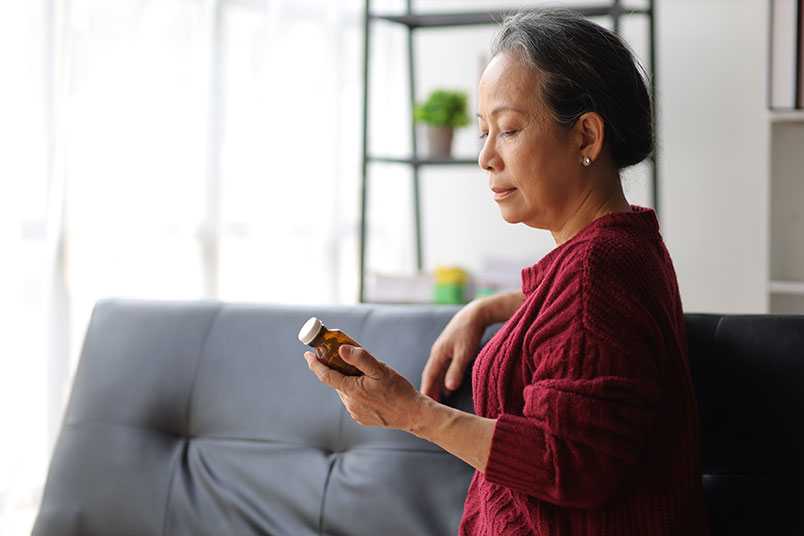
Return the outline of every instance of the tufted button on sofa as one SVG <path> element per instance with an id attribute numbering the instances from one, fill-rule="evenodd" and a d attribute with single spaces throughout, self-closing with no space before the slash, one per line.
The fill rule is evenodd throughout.
<path id="1" fill-rule="evenodd" d="M 360 427 L 350 419 L 334 392 L 308 372 L 296 334 L 304 321 L 315 314 L 329 326 L 343 329 L 417 385 L 431 345 L 456 309 L 448 307 L 372 306 L 311 308 L 195 302 L 182 303 L 108 300 L 95 307 L 33 532 L 34 536 L 265 535 L 455 535 L 473 469 L 432 444 L 402 432 Z M 703 475 L 711 534 L 804 534 L 804 317 L 687 315 L 693 377 L 701 411 Z M 471 412 L 469 380 L 447 403 Z"/>

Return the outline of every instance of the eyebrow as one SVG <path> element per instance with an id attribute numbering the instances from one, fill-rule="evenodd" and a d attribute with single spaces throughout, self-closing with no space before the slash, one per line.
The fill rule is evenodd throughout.
<path id="1" fill-rule="evenodd" d="M 493 116 L 503 111 L 511 111 L 519 113 L 524 115 L 524 112 L 516 107 L 508 106 L 500 106 L 491 111 L 490 116 Z M 476 116 L 481 119 L 483 118 L 480 113 L 477 113 Z"/>

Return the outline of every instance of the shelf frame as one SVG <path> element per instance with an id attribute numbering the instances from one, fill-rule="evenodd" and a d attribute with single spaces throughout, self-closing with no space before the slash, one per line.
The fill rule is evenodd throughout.
<path id="1" fill-rule="evenodd" d="M 804 281 L 790 281 L 770 280 L 768 287 L 768 293 L 771 294 L 804 295 Z"/>
<path id="2" fill-rule="evenodd" d="M 804 110 L 772 110 L 768 112 L 769 123 L 795 123 L 804 122 Z"/>
<path id="3" fill-rule="evenodd" d="M 477 166 L 478 162 L 477 158 L 455 158 L 437 157 L 417 158 L 395 157 L 368 157 L 368 162 L 379 163 L 384 163 L 405 164 L 418 167 L 429 166 L 443 166 L 472 165 Z"/>
<path id="4" fill-rule="evenodd" d="M 424 166 L 437 166 L 477 164 L 475 159 L 452 159 L 377 157 L 368 154 L 368 143 L 370 33 L 372 24 L 378 20 L 407 26 L 408 71 L 410 107 L 412 116 L 415 100 L 414 32 L 419 29 L 460 27 L 499 24 L 505 16 L 515 11 L 540 11 L 551 7 L 543 6 L 518 10 L 498 10 L 443 13 L 414 13 L 411 0 L 406 0 L 406 11 L 402 14 L 374 14 L 371 9 L 371 0 L 364 0 L 364 7 L 363 72 L 364 82 L 363 95 L 362 148 L 359 255 L 359 302 L 365 302 L 365 283 L 367 256 L 367 211 L 369 164 L 373 162 L 407 164 L 411 166 L 414 209 L 414 230 L 417 271 L 422 272 L 423 264 L 420 186 L 420 168 Z M 656 45 L 655 0 L 649 0 L 646 8 L 627 8 L 622 5 L 622 0 L 610 0 L 606 5 L 574 7 L 569 9 L 589 18 L 612 17 L 614 33 L 620 33 L 620 21 L 623 16 L 642 15 L 647 17 L 649 50 L 649 86 L 654 124 L 654 142 L 658 146 L 658 138 L 656 98 Z M 659 212 L 659 162 L 655 151 L 649 159 L 652 167 L 651 180 L 653 208 Z M 418 155 L 415 122 L 411 116 L 411 154 Z"/>
<path id="5" fill-rule="evenodd" d="M 487 11 L 475 11 L 455 13 L 431 13 L 415 14 L 410 12 L 403 14 L 368 14 L 372 20 L 380 20 L 405 25 L 410 29 L 427 28 L 461 27 L 479 25 L 499 24 L 513 10 L 489 10 Z M 652 4 L 645 8 L 624 8 L 619 1 L 615 1 L 610 5 L 575 7 L 570 9 L 575 12 L 590 18 L 611 16 L 616 19 L 626 15 L 652 15 L 653 11 Z"/>

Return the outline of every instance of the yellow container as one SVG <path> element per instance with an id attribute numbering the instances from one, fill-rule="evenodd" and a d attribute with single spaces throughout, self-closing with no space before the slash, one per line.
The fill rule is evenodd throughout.
<path id="1" fill-rule="evenodd" d="M 434 303 L 446 305 L 456 305 L 466 303 L 466 289 L 469 279 L 469 274 L 465 270 L 455 267 L 437 267 L 434 272 L 433 299 Z"/>
<path id="2" fill-rule="evenodd" d="M 464 286 L 468 283 L 469 275 L 467 271 L 457 267 L 446 267 L 440 266 L 435 268 L 434 277 L 434 281 L 436 285 L 443 284 L 454 284 Z"/>

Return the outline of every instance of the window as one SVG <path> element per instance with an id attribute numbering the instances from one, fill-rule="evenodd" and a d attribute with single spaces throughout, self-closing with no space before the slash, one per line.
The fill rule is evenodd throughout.
<path id="1" fill-rule="evenodd" d="M 210 299 L 290 303 L 346 303 L 356 301 L 362 30 L 362 2 L 353 0 L 70 0 L 28 0 L 0 5 L 0 68 L 11 84 L 0 84 L 0 140 L 4 149 L 0 164 L 1 318 L 0 411 L 13 440 L 0 447 L 0 534 L 28 534 L 36 511 L 48 461 L 92 306 L 105 296 L 162 299 Z"/>

